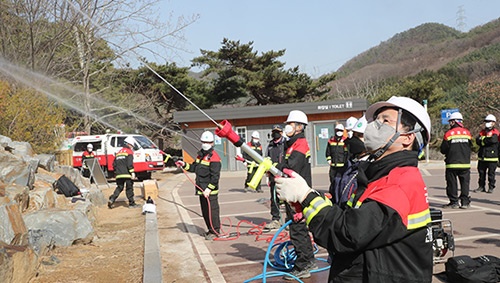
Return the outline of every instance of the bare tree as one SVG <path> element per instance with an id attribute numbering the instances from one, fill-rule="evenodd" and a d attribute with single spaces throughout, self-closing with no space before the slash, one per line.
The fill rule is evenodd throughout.
<path id="1" fill-rule="evenodd" d="M 63 79 L 80 91 L 71 91 L 66 99 L 78 101 L 85 114 L 82 122 L 84 130 L 91 133 L 92 125 L 102 109 L 114 109 L 112 104 L 97 105 L 101 95 L 111 89 L 116 65 L 128 68 L 139 63 L 142 57 L 152 56 L 157 60 L 167 61 L 181 52 L 186 52 L 183 48 L 184 41 L 183 30 L 198 19 L 198 15 L 176 18 L 171 14 L 160 19 L 159 10 L 160 0 L 152 0 L 134 1 L 130 0 L 2 0 L 0 4 L 0 50 L 2 57 L 8 61 L 55 78 Z M 128 110 L 121 109 L 115 113 L 127 112 Z M 102 115 L 112 115 L 108 112 Z"/>

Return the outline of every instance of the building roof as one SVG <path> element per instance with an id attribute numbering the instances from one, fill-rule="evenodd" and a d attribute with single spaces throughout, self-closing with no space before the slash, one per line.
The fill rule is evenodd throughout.
<path id="1" fill-rule="evenodd" d="M 360 111 L 364 111 L 368 108 L 368 103 L 366 99 L 347 99 L 345 100 L 336 100 L 313 102 L 309 102 L 285 104 L 239 107 L 229 107 L 203 110 L 208 116 L 215 120 L 259 118 L 265 117 L 286 116 L 292 110 L 300 110 L 307 114 L 332 113 L 339 112 Z M 182 111 L 174 112 L 174 122 L 178 123 L 203 121 L 208 120 L 206 116 L 198 110 L 190 110 L 188 111 Z"/>

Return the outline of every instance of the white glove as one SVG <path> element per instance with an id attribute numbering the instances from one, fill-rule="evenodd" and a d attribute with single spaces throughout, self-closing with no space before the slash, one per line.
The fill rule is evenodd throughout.
<path id="1" fill-rule="evenodd" d="M 177 161 L 176 160 L 175 165 L 178 167 L 184 167 L 185 166 L 185 162 L 181 160 Z"/>
<path id="2" fill-rule="evenodd" d="M 131 179 L 136 179 L 136 174 L 135 173 L 131 173 Z"/>
<path id="3" fill-rule="evenodd" d="M 203 195 L 206 197 L 204 198 L 208 198 L 210 196 L 211 190 L 208 188 L 207 188 L 203 191 Z"/>
<path id="4" fill-rule="evenodd" d="M 275 179 L 277 191 L 280 199 L 291 203 L 296 202 L 301 202 L 305 199 L 308 194 L 312 189 L 308 185 L 306 181 L 300 175 L 293 171 L 287 170 L 287 174 L 292 175 L 289 177 L 276 177 Z"/>

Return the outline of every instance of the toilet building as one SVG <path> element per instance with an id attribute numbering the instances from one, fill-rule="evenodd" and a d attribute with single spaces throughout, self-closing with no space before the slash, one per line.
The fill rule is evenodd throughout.
<path id="1" fill-rule="evenodd" d="M 216 128 L 216 124 L 226 120 L 230 121 L 234 131 L 240 135 L 244 141 L 249 141 L 253 131 L 259 131 L 264 154 L 271 139 L 271 130 L 273 125 L 278 124 L 283 126 L 291 110 L 302 110 L 308 117 L 309 124 L 306 128 L 305 134 L 311 149 L 311 163 L 312 167 L 321 166 L 327 166 L 325 152 L 328 139 L 332 136 L 335 125 L 339 123 L 345 124 L 346 119 L 352 116 L 358 118 L 363 116 L 368 106 L 367 99 L 350 99 L 346 100 L 338 100 L 272 105 L 241 107 L 222 107 L 215 109 L 207 109 L 202 111 L 195 110 L 174 112 L 174 121 L 180 125 L 183 133 L 181 142 L 183 157 L 186 162 L 192 162 L 196 156 L 201 147 L 200 137 L 203 131 L 208 130 L 214 132 Z M 221 157 L 222 165 L 222 170 L 245 170 L 243 164 L 235 159 L 236 154 L 241 150 L 224 138 L 215 137 L 215 149 Z"/>

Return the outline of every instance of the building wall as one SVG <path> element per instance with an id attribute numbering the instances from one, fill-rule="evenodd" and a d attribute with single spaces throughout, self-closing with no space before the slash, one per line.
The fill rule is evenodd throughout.
<path id="1" fill-rule="evenodd" d="M 318 162 L 325 153 L 318 150 L 320 142 L 327 142 L 319 138 L 315 131 L 315 127 L 329 127 L 333 129 L 336 124 L 341 123 L 345 125 L 346 119 L 352 116 L 359 118 L 364 114 L 364 111 L 351 111 L 331 113 L 321 113 L 308 115 L 309 124 L 306 128 L 305 134 L 311 149 L 311 167 L 327 166 Z M 263 146 L 263 153 L 265 154 L 270 138 L 271 129 L 274 124 L 281 124 L 284 128 L 284 122 L 288 116 L 274 116 L 269 117 L 242 119 L 228 119 L 234 130 L 239 127 L 246 127 L 246 138 L 245 142 L 249 141 L 252 131 L 258 131 L 260 135 L 260 139 Z M 201 148 L 201 143 L 198 139 L 203 131 L 208 130 L 214 132 L 216 127 L 212 121 L 201 121 L 197 122 L 192 122 L 181 124 L 185 134 L 182 139 L 183 157 L 185 161 L 192 162 L 196 156 L 197 151 Z M 246 170 L 242 163 L 234 159 L 239 150 L 227 140 L 216 137 L 216 150 L 223 161 L 223 169 L 232 171 L 237 170 Z M 329 135 L 333 134 L 329 131 Z"/>

